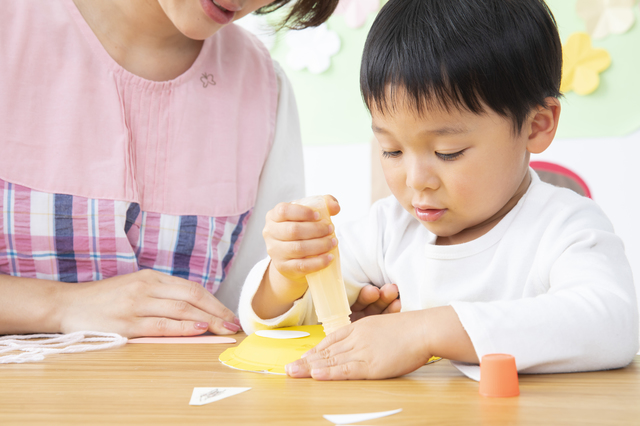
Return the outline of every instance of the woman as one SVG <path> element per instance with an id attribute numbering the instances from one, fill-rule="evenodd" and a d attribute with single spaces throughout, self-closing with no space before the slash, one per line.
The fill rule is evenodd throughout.
<path id="1" fill-rule="evenodd" d="M 252 265 L 266 254 L 260 233 L 266 212 L 279 201 L 301 197 L 304 192 L 301 146 L 295 100 L 285 75 L 257 40 L 231 22 L 253 11 L 268 12 L 287 4 L 290 0 L 65 0 L 46 2 L 3 0 L 0 35 L 0 204 L 0 334 L 89 330 L 115 332 L 125 336 L 194 335 L 209 331 L 219 334 L 235 334 L 241 326 L 234 313 L 243 279 Z M 287 13 L 284 24 L 301 29 L 323 23 L 334 10 L 338 0 L 299 0 Z"/>

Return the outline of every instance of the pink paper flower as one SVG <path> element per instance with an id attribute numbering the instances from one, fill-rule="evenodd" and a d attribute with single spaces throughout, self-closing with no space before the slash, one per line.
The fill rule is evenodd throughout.
<path id="1" fill-rule="evenodd" d="M 377 12 L 380 8 L 380 0 L 340 0 L 340 1 L 335 11 L 336 14 L 341 15 L 345 15 L 346 24 L 351 28 L 359 28 L 364 25 L 370 13 Z"/>

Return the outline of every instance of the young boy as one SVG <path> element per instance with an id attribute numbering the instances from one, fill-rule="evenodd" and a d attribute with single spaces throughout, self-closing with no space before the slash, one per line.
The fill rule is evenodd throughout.
<path id="1" fill-rule="evenodd" d="M 372 128 L 379 142 L 383 170 L 393 196 L 375 203 L 366 219 L 338 230 L 343 275 L 351 304 L 365 285 L 397 284 L 403 312 L 367 317 L 333 333 L 301 360 L 286 367 L 290 376 L 323 379 L 373 379 L 399 376 L 414 370 L 434 356 L 475 363 L 488 353 L 513 354 L 520 372 L 541 373 L 610 369 L 627 365 L 638 351 L 638 315 L 632 275 L 621 241 L 614 233 L 610 222 L 594 202 L 571 191 L 543 183 L 529 166 L 530 154 L 543 152 L 554 139 L 560 114 L 561 45 L 553 16 L 542 0 L 390 0 L 379 13 L 368 37 L 362 62 L 361 90 L 372 117 Z M 255 266 L 246 282 L 240 302 L 240 317 L 245 330 L 313 323 L 317 321 L 303 275 L 323 268 L 332 260 L 327 252 L 337 243 L 330 226 L 317 220 L 309 208 L 283 203 L 268 213 L 264 233 L 270 258 Z M 334 214 L 340 208 L 331 202 Z"/>

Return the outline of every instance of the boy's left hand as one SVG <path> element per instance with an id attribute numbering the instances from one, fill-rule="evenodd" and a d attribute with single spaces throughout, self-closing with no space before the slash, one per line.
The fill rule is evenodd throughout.
<path id="1" fill-rule="evenodd" d="M 305 357 L 285 366 L 288 375 L 294 377 L 312 377 L 317 380 L 381 379 L 401 376 L 415 370 L 426 363 L 431 356 L 428 350 L 419 310 L 389 315 L 379 315 L 369 316 L 336 331 L 328 336 L 317 346 L 306 353 Z"/>
<path id="2" fill-rule="evenodd" d="M 386 284 L 380 288 L 373 285 L 367 285 L 362 288 L 355 303 L 351 307 L 352 314 L 350 316 L 351 321 L 353 322 L 370 315 L 393 313 L 401 312 L 401 303 L 399 298 L 398 287 L 394 284 Z"/>

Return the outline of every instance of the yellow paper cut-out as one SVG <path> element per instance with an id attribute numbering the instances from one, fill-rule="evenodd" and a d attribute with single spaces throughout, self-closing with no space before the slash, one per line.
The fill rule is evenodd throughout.
<path id="1" fill-rule="evenodd" d="M 279 339 L 260 337 L 254 333 L 248 336 L 236 347 L 227 349 L 220 355 L 219 360 L 224 364 L 235 369 L 285 375 L 284 366 L 301 358 L 303 354 L 317 345 L 326 336 L 321 325 L 306 326 L 286 327 L 281 330 L 305 331 L 311 334 L 306 337 L 291 339 Z"/>
<path id="2" fill-rule="evenodd" d="M 219 360 L 224 364 L 232 368 L 248 371 L 285 375 L 285 365 L 300 359 L 303 354 L 317 345 L 325 336 L 322 325 L 305 326 L 285 327 L 279 330 L 307 331 L 310 335 L 306 337 L 287 339 L 268 338 L 259 336 L 254 333 L 248 336 L 236 347 L 227 349 L 219 356 Z M 442 358 L 432 357 L 426 364 L 434 363 Z"/>
<path id="3" fill-rule="evenodd" d="M 601 39 L 610 34 L 621 34 L 629 30 L 633 25 L 635 21 L 635 15 L 633 8 L 635 0 L 578 0 L 576 4 L 576 13 L 585 21 L 587 32 L 595 39 Z"/>
<path id="4" fill-rule="evenodd" d="M 611 58 L 608 52 L 604 49 L 592 47 L 590 36 L 586 33 L 578 32 L 571 35 L 563 47 L 563 62 L 562 81 L 560 90 L 564 93 L 572 90 L 580 95 L 587 95 L 594 92 L 599 85 L 600 81 L 599 73 L 607 69 L 611 63 Z"/>

